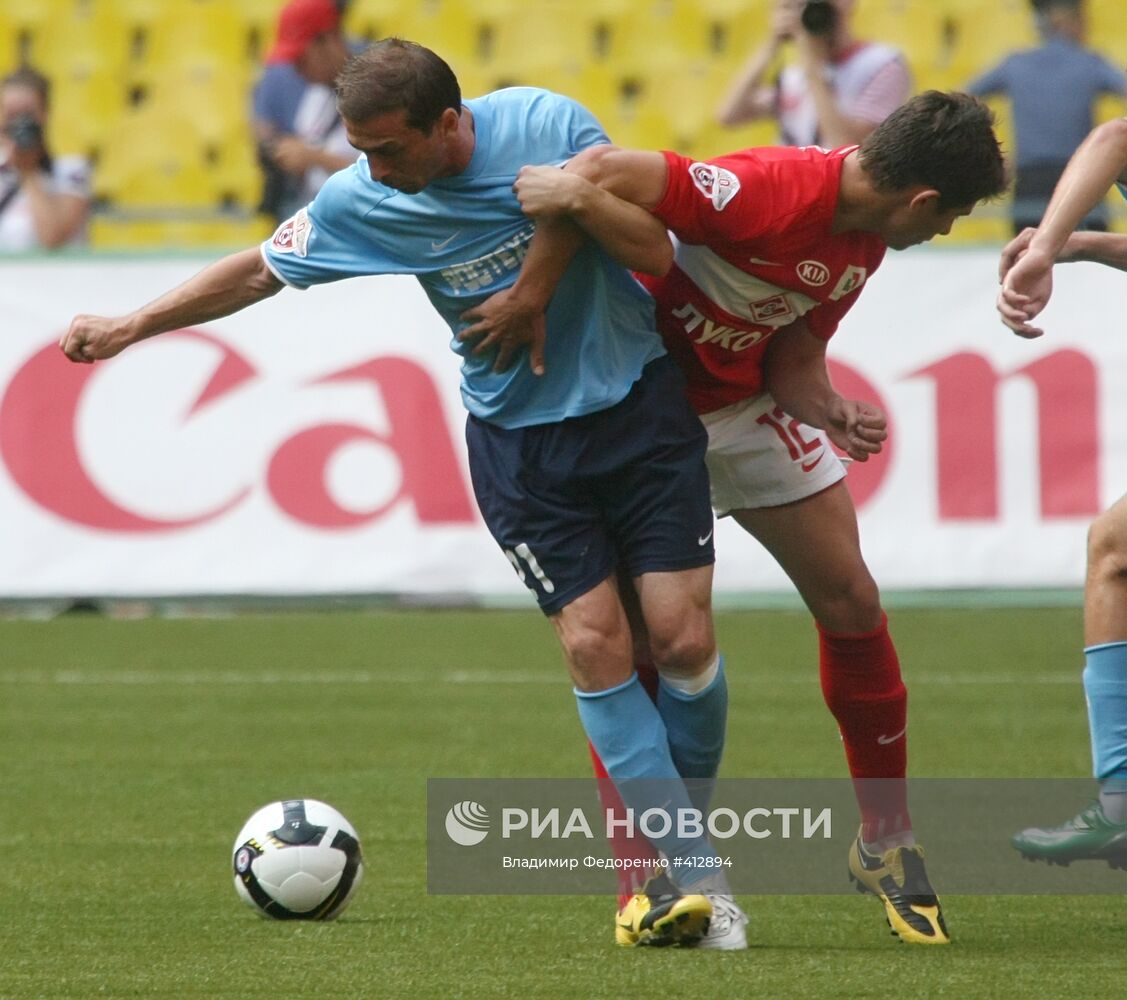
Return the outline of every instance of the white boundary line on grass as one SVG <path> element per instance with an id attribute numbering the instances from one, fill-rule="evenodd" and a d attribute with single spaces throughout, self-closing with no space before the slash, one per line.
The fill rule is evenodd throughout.
<path id="1" fill-rule="evenodd" d="M 511 673 L 492 671 L 450 671 L 436 675 L 422 674 L 381 674 L 369 671 L 292 673 L 270 672 L 247 672 L 101 671 L 61 670 L 54 671 L 0 673 L 0 683 L 22 686 L 165 686 L 358 685 L 448 684 L 453 685 L 543 685 L 564 686 L 567 682 L 565 674 Z M 906 678 L 911 684 L 945 686 L 1080 685 L 1080 676 L 1078 671 L 1073 673 L 1033 674 L 974 674 L 963 676 L 948 674 L 915 674 Z M 771 684 L 814 684 L 816 675 L 796 674 L 770 680 Z"/>

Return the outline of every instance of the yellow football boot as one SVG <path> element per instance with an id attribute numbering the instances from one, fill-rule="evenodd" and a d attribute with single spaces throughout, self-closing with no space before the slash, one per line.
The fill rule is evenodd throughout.
<path id="1" fill-rule="evenodd" d="M 858 834 L 849 851 L 849 875 L 859 891 L 877 895 L 884 905 L 888 922 L 894 933 L 906 942 L 922 944 L 950 944 L 939 901 L 929 881 L 924 865 L 924 852 L 919 846 L 895 848 L 878 857 L 865 850 Z"/>

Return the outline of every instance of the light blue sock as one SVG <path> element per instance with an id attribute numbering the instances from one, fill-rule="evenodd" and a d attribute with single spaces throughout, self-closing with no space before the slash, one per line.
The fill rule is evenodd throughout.
<path id="1" fill-rule="evenodd" d="M 680 811 L 694 808 L 671 755 L 666 727 L 657 709 L 639 682 L 636 674 L 621 685 L 599 692 L 575 691 L 581 723 L 626 805 L 633 810 L 637 821 L 648 808 L 662 809 L 675 819 Z M 650 838 L 655 847 L 671 859 L 689 859 L 690 864 L 674 865 L 670 873 L 679 884 L 686 886 L 706 876 L 715 876 L 717 868 L 691 863 L 693 859 L 715 859 L 716 853 L 705 836 L 679 837 L 675 820 L 671 830 L 666 836 Z"/>
<path id="2" fill-rule="evenodd" d="M 695 806 L 703 812 L 707 810 L 724 748 L 728 700 L 723 658 L 720 656 L 716 675 L 704 690 L 689 695 L 668 684 L 664 678 L 660 679 L 657 702 L 658 710 L 665 724 L 672 758 L 680 775 L 689 782 L 689 792 Z"/>
<path id="3" fill-rule="evenodd" d="M 1127 749 L 1127 642 L 1116 642 L 1089 647 L 1085 650 L 1086 662 L 1083 678 L 1088 707 L 1094 774 L 1101 784 L 1100 797 L 1105 813 L 1112 822 L 1127 823 Z"/>

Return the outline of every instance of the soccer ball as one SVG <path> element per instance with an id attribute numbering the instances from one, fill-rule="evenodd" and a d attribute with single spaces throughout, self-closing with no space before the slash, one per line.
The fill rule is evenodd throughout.
<path id="1" fill-rule="evenodd" d="M 241 899 L 261 914 L 278 919 L 331 920 L 344 911 L 362 878 L 363 864 L 358 836 L 349 822 L 333 807 L 314 799 L 296 799 L 272 803 L 256 811 L 243 826 L 234 843 L 232 858 L 235 888 Z"/>

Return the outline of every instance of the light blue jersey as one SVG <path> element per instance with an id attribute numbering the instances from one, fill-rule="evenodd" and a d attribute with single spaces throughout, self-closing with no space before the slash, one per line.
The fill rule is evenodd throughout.
<path id="1" fill-rule="evenodd" d="M 363 275 L 402 273 L 416 275 L 430 300 L 455 333 L 464 327 L 460 314 L 514 283 L 534 229 L 511 190 L 518 170 L 526 164 L 562 164 L 584 148 L 609 141 L 595 119 L 575 101 L 535 88 L 511 88 L 467 101 L 475 129 L 475 146 L 468 168 L 457 176 L 435 180 L 418 194 L 404 194 L 371 179 L 365 158 L 331 177 L 311 204 L 283 226 L 261 247 L 266 264 L 285 283 L 298 288 Z M 533 376 L 523 356 L 506 373 L 492 373 L 493 355 L 472 356 L 472 347 L 453 339 L 450 347 L 462 357 L 462 394 L 465 407 L 480 419 L 508 428 L 550 423 L 604 409 L 622 401 L 649 361 L 665 353 L 655 327 L 653 301 L 629 273 L 591 243 L 586 243 L 567 270 L 547 311 L 546 375 Z"/>

